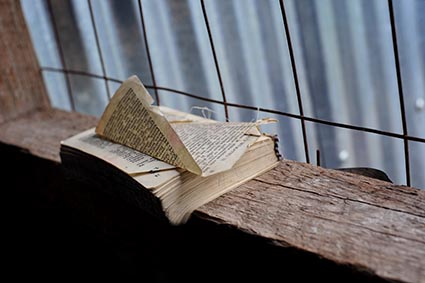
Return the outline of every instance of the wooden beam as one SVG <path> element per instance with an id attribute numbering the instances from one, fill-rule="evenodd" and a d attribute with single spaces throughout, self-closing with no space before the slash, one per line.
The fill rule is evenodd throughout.
<path id="1" fill-rule="evenodd" d="M 39 109 L 44 109 L 49 107 L 49 100 L 43 82 L 39 67 L 32 45 L 29 33 L 21 10 L 20 1 L 12 0 L 2 0 L 0 3 L 0 99 L 0 123 L 13 119 L 23 114 Z"/>
<path id="2" fill-rule="evenodd" d="M 389 183 L 357 175 L 349 174 L 292 161 L 284 161 L 275 169 L 199 208 L 196 214 L 206 220 L 233 226 L 248 233 L 268 239 L 276 245 L 284 247 L 292 247 L 311 252 L 340 264 L 351 265 L 358 269 L 364 269 L 383 278 L 408 282 L 422 282 L 425 278 L 425 191 Z"/>
<path id="3" fill-rule="evenodd" d="M 83 130 L 95 126 L 98 118 L 73 112 L 72 113 L 56 109 L 49 109 L 44 111 L 34 112 L 20 117 L 6 123 L 0 124 L 0 142 L 9 145 L 16 146 L 29 153 L 35 156 L 52 161 L 56 163 L 60 163 L 59 151 L 60 147 L 60 141 L 65 139 Z"/>
<path id="4" fill-rule="evenodd" d="M 355 270 L 361 270 L 382 279 L 406 282 L 424 282 L 425 276 L 425 191 L 352 174 L 323 168 L 288 160 L 282 162 L 277 168 L 247 183 L 198 209 L 192 217 L 203 223 L 215 223 L 221 226 L 231 227 L 248 235 L 252 235 L 272 244 L 276 249 L 291 248 L 327 259 L 337 264 L 352 266 Z M 75 113 L 53 110 L 36 113 L 0 125 L 0 142 L 17 146 L 24 151 L 59 164 L 59 144 L 61 140 L 96 124 L 96 118 Z"/>
<path id="5" fill-rule="evenodd" d="M 292 248 L 301 252 L 312 254 L 337 264 L 350 266 L 357 270 L 365 271 L 379 279 L 407 282 L 425 282 L 425 191 L 380 181 L 362 176 L 326 169 L 292 161 L 282 161 L 277 168 L 247 183 L 198 209 L 194 214 L 188 226 L 197 229 L 195 223 L 211 224 L 222 227 L 229 227 L 273 245 L 275 249 Z M 85 129 L 95 126 L 97 119 L 93 117 L 51 109 L 19 1 L 11 0 L 1 0 L 0 8 L 0 143 L 11 145 L 32 156 L 44 161 L 39 164 L 60 164 L 59 151 L 60 141 Z M 58 180 L 50 185 L 52 190 L 63 181 Z M 112 207 L 108 205 L 105 213 Z"/>

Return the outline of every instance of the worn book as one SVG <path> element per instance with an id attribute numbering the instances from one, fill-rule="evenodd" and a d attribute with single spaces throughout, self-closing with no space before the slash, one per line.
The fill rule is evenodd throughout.
<path id="1" fill-rule="evenodd" d="M 152 214 L 168 220 L 171 224 L 181 224 L 188 220 L 192 212 L 202 205 L 238 186 L 275 167 L 280 159 L 275 136 L 265 134 L 260 131 L 261 124 L 273 122 L 271 118 L 252 122 L 221 122 L 162 106 L 154 106 L 152 98 L 138 78 L 134 76 L 122 83 L 111 99 L 96 127 L 80 133 L 61 142 L 61 160 L 68 176 L 83 179 L 89 182 L 108 184 L 108 192 L 119 196 Z"/>

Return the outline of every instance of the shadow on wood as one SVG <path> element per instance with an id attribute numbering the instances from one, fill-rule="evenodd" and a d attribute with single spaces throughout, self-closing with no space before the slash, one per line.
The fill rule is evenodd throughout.
<path id="1" fill-rule="evenodd" d="M 187 282 L 233 280 L 257 280 L 263 282 L 277 280 L 320 280 L 340 282 L 381 281 L 368 273 L 337 264 L 301 250 L 276 246 L 262 238 L 249 235 L 229 226 L 204 221 L 195 215 L 186 225 L 176 227 L 157 220 L 111 195 L 105 194 L 100 187 L 96 188 L 74 180 L 67 180 L 65 187 L 60 165 L 24 153 L 17 148 L 2 145 L 0 151 L 8 165 L 6 173 L 7 185 L 8 220 L 6 226 L 8 269 L 18 278 L 22 276 L 57 279 L 89 277 L 100 279 L 112 279 L 138 278 L 153 282 Z M 26 177 L 22 178 L 23 171 Z"/>

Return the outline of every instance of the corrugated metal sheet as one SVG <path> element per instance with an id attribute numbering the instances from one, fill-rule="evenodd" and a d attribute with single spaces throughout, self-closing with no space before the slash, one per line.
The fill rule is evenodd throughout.
<path id="1" fill-rule="evenodd" d="M 285 2 L 305 116 L 403 134 L 388 5 L 387 0 L 286 0 Z M 299 115 L 299 110 L 289 54 L 279 1 L 232 0 L 206 1 L 205 5 L 226 96 L 228 102 L 272 109 Z M 171 88 L 218 100 L 223 100 L 200 1 L 196 0 L 177 1 L 143 0 L 143 11 L 149 46 L 157 85 Z M 44 67 L 65 68 L 102 75 L 102 68 L 87 0 L 51 1 L 66 65 L 62 66 L 46 1 L 21 0 L 40 63 Z M 406 183 L 403 140 L 375 134 L 306 122 L 310 159 L 314 162 L 314 153 L 319 148 L 321 155 L 321 165 L 328 167 L 366 166 L 382 169 L 397 183 Z M 146 85 L 152 85 L 137 1 L 109 1 L 91 0 L 107 77 L 122 79 L 136 73 Z M 408 131 L 409 135 L 425 138 L 425 0 L 397 0 L 394 5 Z M 76 110 L 99 116 L 108 101 L 103 80 L 79 75 L 70 75 L 72 89 Z M 283 153 L 287 158 L 305 161 L 301 124 L 299 120 L 278 115 L 279 124 L 265 129 L 279 134 Z M 224 119 L 224 106 L 190 98 L 160 90 L 161 104 L 189 111 L 193 105 L 206 106 L 214 110 L 217 119 Z M 63 73 L 44 71 L 44 76 L 53 105 L 66 109 L 71 109 Z M 412 185 L 425 188 L 425 143 L 409 142 Z M 271 115 L 229 106 L 229 120 L 247 121 Z M 112 91 L 119 85 L 109 81 Z"/>

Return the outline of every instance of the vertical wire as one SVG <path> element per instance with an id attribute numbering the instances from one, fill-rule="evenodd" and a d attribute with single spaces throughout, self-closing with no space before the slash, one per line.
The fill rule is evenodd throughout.
<path id="1" fill-rule="evenodd" d="M 320 151 L 318 148 L 316 151 L 316 164 L 317 166 L 321 166 L 321 162 Z"/>
<path id="2" fill-rule="evenodd" d="M 75 106 L 75 102 L 73 96 L 69 75 L 67 71 L 67 67 L 61 43 L 60 42 L 59 33 L 55 17 L 53 11 L 51 3 L 51 0 L 47 0 L 47 7 L 51 22 L 53 26 L 54 35 L 56 43 L 58 47 L 58 51 L 60 58 L 61 63 L 64 69 L 67 91 L 72 111 L 76 110 Z"/>
<path id="3" fill-rule="evenodd" d="M 290 58 L 296 92 L 299 110 L 300 116 L 304 146 L 306 162 L 310 163 L 308 144 L 304 115 L 303 107 L 300 89 L 295 60 L 292 44 L 287 17 L 285 8 L 284 4 L 284 0 L 280 0 L 280 4 L 281 12 L 285 30 L 286 37 Z"/>
<path id="4" fill-rule="evenodd" d="M 101 49 L 100 43 L 96 26 L 95 22 L 94 15 L 92 7 L 91 0 L 88 0 L 88 3 L 90 14 L 92 25 L 94 32 L 95 37 L 96 45 L 98 52 L 100 60 L 102 71 L 103 77 L 105 84 L 107 92 L 107 95 L 108 101 L 111 97 L 105 66 Z"/>
<path id="5" fill-rule="evenodd" d="M 395 20 L 394 13 L 393 4 L 392 0 L 388 0 L 388 5 L 392 36 L 395 63 L 397 79 L 400 107 L 402 124 L 403 134 L 404 147 L 405 159 L 405 164 L 406 174 L 407 186 L 410 186 L 411 182 L 410 177 L 410 170 L 409 145 L 407 137 L 408 135 L 406 116 L 405 109 L 403 90 L 402 83 L 401 71 L 399 59 L 399 55 L 397 39 Z"/>
<path id="6" fill-rule="evenodd" d="M 146 29 L 143 10 L 141 0 L 139 0 L 138 3 L 141 21 L 141 24 L 144 37 L 145 47 L 147 55 L 148 62 L 152 80 L 152 84 L 153 82 L 155 96 L 157 103 L 158 107 L 160 104 L 160 100 L 157 87 L 155 76 L 153 69 L 153 66 L 151 58 L 149 46 L 148 42 Z"/>
<path id="7" fill-rule="evenodd" d="M 224 87 L 221 74 L 215 49 L 211 31 L 207 14 L 204 2 L 204 0 L 201 0 L 202 11 L 203 13 L 204 19 L 208 34 L 211 48 L 212 50 L 213 56 L 218 77 L 222 95 L 226 121 L 229 121 L 228 109 L 227 100 L 225 94 Z"/>

